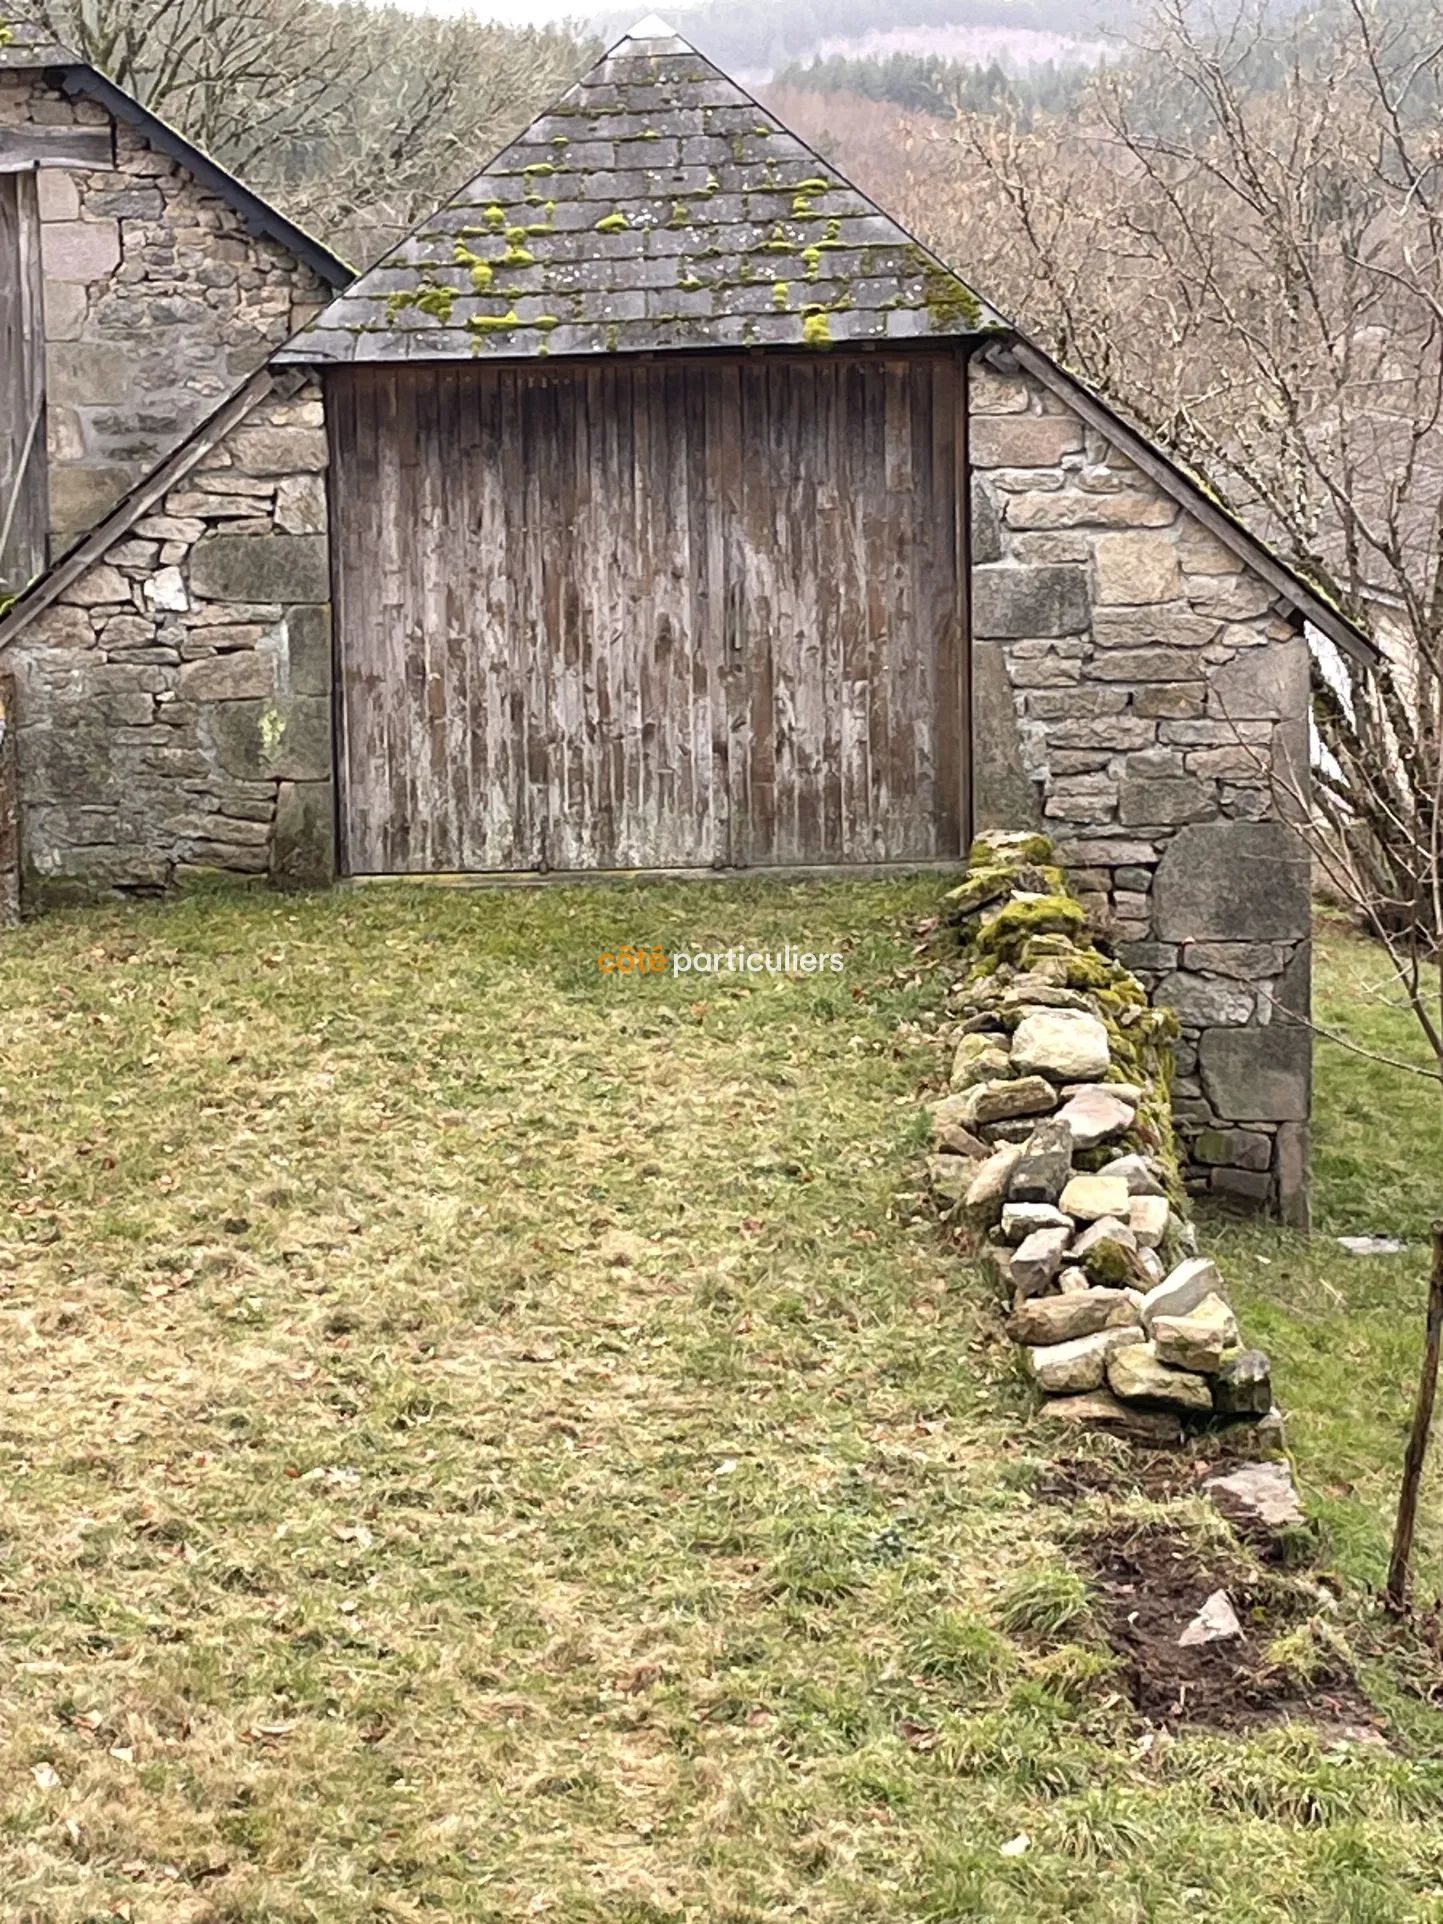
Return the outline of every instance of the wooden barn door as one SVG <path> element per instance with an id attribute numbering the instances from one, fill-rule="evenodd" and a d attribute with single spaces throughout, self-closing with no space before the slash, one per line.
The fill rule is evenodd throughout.
<path id="1" fill-rule="evenodd" d="M 589 367 L 353 369 L 330 378 L 345 865 L 352 874 L 814 866 L 925 861 L 959 854 L 963 835 L 964 646 L 958 524 L 961 366 L 950 354 L 620 363 Z"/>
<path id="2" fill-rule="evenodd" d="M 43 290 L 35 176 L 33 171 L 0 172 L 0 596 L 16 593 L 45 568 L 48 512 L 44 370 Z"/>

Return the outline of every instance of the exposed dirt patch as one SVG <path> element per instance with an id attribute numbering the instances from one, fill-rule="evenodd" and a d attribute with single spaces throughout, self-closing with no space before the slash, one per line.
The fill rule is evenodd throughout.
<path id="1" fill-rule="evenodd" d="M 1277 1640 L 1306 1626 L 1316 1604 L 1306 1591 L 1271 1573 L 1250 1568 L 1242 1561 L 1210 1556 L 1205 1563 L 1187 1537 L 1163 1527 L 1120 1524 L 1077 1546 L 1095 1579 L 1104 1636 L 1124 1662 L 1127 1685 L 1138 1712 L 1158 1723 L 1238 1730 L 1290 1719 L 1376 1728 L 1377 1721 L 1344 1656 L 1322 1643 L 1308 1649 L 1308 1678 L 1269 1652 Z M 1185 1645 L 1178 1641 L 1211 1595 L 1225 1591 L 1241 1625 L 1241 1635 L 1221 1642 Z"/>
<path id="2" fill-rule="evenodd" d="M 1128 1462 L 1111 1462 L 1080 1457 L 1063 1458 L 1048 1466 L 1034 1485 L 1034 1494 L 1042 1501 L 1067 1505 L 1089 1496 L 1143 1496 L 1161 1503 L 1200 1493 L 1207 1478 L 1225 1473 L 1230 1464 L 1187 1454 L 1138 1451 Z M 1306 1527 L 1278 1530 L 1251 1517 L 1241 1506 L 1214 1498 L 1215 1506 L 1260 1561 L 1279 1568 L 1296 1568 L 1313 1560 L 1317 1541 Z"/>
<path id="3" fill-rule="evenodd" d="M 1168 1500 L 1190 1493 L 1211 1466 L 1193 1462 L 1175 1452 L 1154 1453 L 1135 1450 L 1124 1464 L 1083 1457 L 1061 1457 L 1047 1466 L 1032 1488 L 1039 1500 L 1067 1505 L 1090 1495 L 1142 1494 L 1156 1500 Z"/>

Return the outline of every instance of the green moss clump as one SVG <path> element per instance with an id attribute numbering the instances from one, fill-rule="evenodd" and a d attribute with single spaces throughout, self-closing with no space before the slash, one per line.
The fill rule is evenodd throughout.
<path id="1" fill-rule="evenodd" d="M 797 190 L 799 194 L 814 194 L 828 192 L 831 188 L 831 183 L 822 177 L 813 177 L 798 184 Z"/>
<path id="2" fill-rule="evenodd" d="M 785 311 L 789 308 L 790 296 L 790 288 L 787 282 L 779 280 L 774 283 L 772 292 L 773 306 L 779 311 Z"/>
<path id="3" fill-rule="evenodd" d="M 1110 962 L 1096 950 L 1078 950 L 1066 958 L 1066 970 L 1065 987 L 1075 990 L 1101 990 L 1111 988 L 1119 975 L 1117 965 Z M 1033 958 L 1029 952 L 1027 963 L 1031 966 Z"/>
<path id="4" fill-rule="evenodd" d="M 505 210 L 497 203 L 493 202 L 485 210 L 485 218 L 490 228 L 494 231 L 503 230 L 506 224 Z"/>
<path id="5" fill-rule="evenodd" d="M 810 281 L 818 280 L 822 255 L 821 247 L 810 246 L 803 250 L 801 258 L 806 265 L 808 270 L 806 278 Z"/>
<path id="6" fill-rule="evenodd" d="M 920 275 L 923 283 L 923 302 L 928 309 L 933 333 L 952 333 L 976 330 L 981 324 L 982 308 L 977 296 L 959 279 L 934 260 L 920 247 L 915 245 L 908 249 L 909 264 L 914 272 Z"/>
<path id="7" fill-rule="evenodd" d="M 1004 867 L 994 865 L 974 869 L 963 883 L 945 895 L 945 918 L 950 921 L 964 919 L 999 900 L 1012 888 L 1012 871 Z"/>
<path id="8" fill-rule="evenodd" d="M 982 831 L 974 840 L 969 853 L 969 865 L 977 866 L 1005 861 L 1015 866 L 1027 864 L 1045 865 L 1054 862 L 1056 851 L 1051 839 L 1041 832 L 1033 834 Z"/>
<path id="9" fill-rule="evenodd" d="M 555 165 L 549 161 L 532 164 L 525 168 L 524 173 L 526 177 L 530 178 L 554 175 L 557 171 Z"/>
<path id="10" fill-rule="evenodd" d="M 524 325 L 513 307 L 506 315 L 500 317 L 488 316 L 473 316 L 466 323 L 468 330 L 474 334 L 483 337 L 504 332 L 514 331 Z"/>
<path id="11" fill-rule="evenodd" d="M 803 326 L 803 342 L 806 347 L 821 349 L 830 347 L 833 342 L 830 325 L 830 318 L 825 309 L 815 309 L 807 313 Z"/>
<path id="12" fill-rule="evenodd" d="M 1089 1280 L 1095 1286 L 1116 1289 L 1124 1289 L 1137 1283 L 1138 1275 L 1132 1254 L 1122 1243 L 1106 1238 L 1090 1249 L 1084 1260 L 1084 1267 Z"/>
<path id="13" fill-rule="evenodd" d="M 387 317 L 394 323 L 403 311 L 413 308 L 445 325 L 449 324 L 457 294 L 451 287 L 428 279 L 418 289 L 391 294 L 387 301 Z"/>
<path id="14" fill-rule="evenodd" d="M 992 919 L 979 929 L 975 945 L 980 957 L 993 964 L 1003 960 L 1017 967 L 1027 939 L 1039 933 L 1061 933 L 1077 938 L 1085 934 L 1087 923 L 1086 912 L 1080 903 L 1062 893 L 1013 899 L 1005 904 Z"/>
<path id="15" fill-rule="evenodd" d="M 627 215 L 619 208 L 610 215 L 604 217 L 596 223 L 595 231 L 605 234 L 616 234 L 628 230 L 631 224 Z"/>
<path id="16" fill-rule="evenodd" d="M 771 238 L 763 244 L 760 251 L 773 252 L 793 253 L 797 251 L 794 242 L 788 238 L 782 225 L 778 223 L 773 228 Z"/>

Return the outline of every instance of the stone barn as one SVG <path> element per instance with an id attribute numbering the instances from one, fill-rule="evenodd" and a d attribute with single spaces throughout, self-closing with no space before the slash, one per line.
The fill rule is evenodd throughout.
<path id="1" fill-rule="evenodd" d="M 30 902 L 98 886 L 156 888 L 207 870 L 322 885 L 339 876 L 866 872 L 956 863 L 977 825 L 1045 825 L 1124 958 L 1178 1011 L 1184 1034 L 1176 1102 L 1199 1184 L 1298 1217 L 1305 1207 L 1310 1065 L 1308 863 L 1286 818 L 1308 780 L 1309 627 L 1364 659 L 1372 644 L 1168 459 L 661 21 L 650 19 L 392 253 L 255 362 L 249 374 L 21 595 L 0 626 L 16 688 L 22 886 Z"/>

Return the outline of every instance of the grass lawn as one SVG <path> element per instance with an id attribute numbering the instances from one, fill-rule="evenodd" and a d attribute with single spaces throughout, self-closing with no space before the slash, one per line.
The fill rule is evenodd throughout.
<path id="1" fill-rule="evenodd" d="M 905 926 L 935 903 L 936 877 L 905 883 L 219 898 L 55 916 L 8 937 L 0 1016 L 0 1333 L 0 1918 L 36 1924 L 556 1920 L 556 1924 L 1160 1924 L 1443 1920 L 1443 1716 L 1424 1699 L 1439 1664 L 1373 1616 L 1420 1325 L 1422 1254 L 1366 1262 L 1268 1230 L 1219 1233 L 1251 1330 L 1274 1346 L 1303 1482 L 1327 1521 L 1317 1635 L 1350 1640 L 1395 1741 L 1361 1744 L 1335 1728 L 1148 1735 L 1130 1704 L 1074 1556 L 1078 1529 L 1105 1512 L 1217 1538 L 1198 1502 L 1113 1492 L 1069 1506 L 1046 1499 L 1046 1452 L 980 1289 L 918 1205 L 919 1085 L 937 1071 L 935 977 L 916 973 Z M 1438 1099 L 1327 1052 L 1319 1160 L 1325 1228 L 1425 1228 L 1443 1158 Z M 756 981 L 605 976 L 595 960 L 621 943 L 780 946 L 846 950 L 845 974 Z M 1324 1014 L 1388 1026 L 1355 993 L 1369 951 L 1340 940 L 1325 948 Z M 1443 1459 L 1422 1522 L 1427 1581 L 1443 1581 Z"/>

